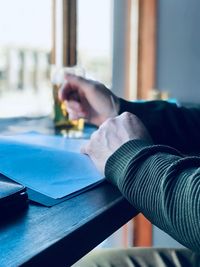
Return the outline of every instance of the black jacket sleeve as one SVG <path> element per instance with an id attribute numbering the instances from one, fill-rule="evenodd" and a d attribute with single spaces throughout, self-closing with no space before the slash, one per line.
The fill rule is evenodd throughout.
<path id="1" fill-rule="evenodd" d="M 190 108 L 180 107 L 175 104 L 164 101 L 157 101 L 135 102 L 130 102 L 120 99 L 120 113 L 127 111 L 132 113 L 139 117 L 144 124 L 147 128 L 150 133 L 155 144 L 161 144 L 168 145 L 177 149 L 183 153 L 188 154 L 200 154 L 200 107 Z"/>
<path id="2" fill-rule="evenodd" d="M 174 149 L 163 145 L 152 145 L 141 140 L 134 140 L 126 143 L 119 148 L 108 160 L 106 164 L 105 173 L 107 179 L 117 186 L 122 193 L 137 210 L 145 215 L 149 220 L 185 246 L 192 250 L 200 253 L 200 157 L 192 157 L 184 156 Z"/>

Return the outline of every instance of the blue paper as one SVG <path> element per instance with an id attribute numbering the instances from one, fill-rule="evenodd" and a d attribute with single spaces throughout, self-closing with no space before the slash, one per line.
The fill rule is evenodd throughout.
<path id="1" fill-rule="evenodd" d="M 102 180 L 103 176 L 99 172 L 89 157 L 80 153 L 79 152 L 81 145 L 85 144 L 86 140 L 73 140 L 57 136 L 51 136 L 35 134 L 25 134 L 21 135 L 0 137 L 0 172 L 11 179 L 22 184 L 30 189 L 55 199 L 59 199 L 67 196 L 94 184 Z M 38 199 L 32 199 L 36 201 Z"/>

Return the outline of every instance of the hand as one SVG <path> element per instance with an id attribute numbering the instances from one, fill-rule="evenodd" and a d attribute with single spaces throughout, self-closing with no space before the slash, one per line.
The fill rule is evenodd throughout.
<path id="1" fill-rule="evenodd" d="M 100 172 L 104 174 L 104 170 L 105 168 L 106 162 L 111 155 L 121 146 L 128 141 L 136 139 L 140 139 L 152 142 L 151 138 L 145 127 L 141 121 L 134 115 L 130 113 L 126 112 L 121 115 L 117 117 L 109 119 L 100 126 L 99 129 L 92 134 L 89 143 L 81 149 L 81 152 L 86 154 L 90 156 L 96 166 L 100 171 Z"/>
<path id="2" fill-rule="evenodd" d="M 108 89 L 102 84 L 98 82 L 90 80 L 85 79 L 74 75 L 68 74 L 66 77 L 66 82 L 61 88 L 59 94 L 61 100 L 65 101 L 67 110 L 71 119 L 85 118 L 89 122 L 94 124 L 98 126 L 102 124 L 108 118 L 117 116 L 119 111 L 119 100 L 117 96 L 116 96 Z"/>

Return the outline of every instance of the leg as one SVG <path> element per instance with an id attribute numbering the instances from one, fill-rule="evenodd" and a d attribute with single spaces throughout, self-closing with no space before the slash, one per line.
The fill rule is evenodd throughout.
<path id="1" fill-rule="evenodd" d="M 128 249 L 103 249 L 95 250 L 84 257 L 71 267 L 200 267 L 200 256 L 193 252 L 189 250 L 185 249 L 179 249 L 157 248 L 132 248 Z"/>

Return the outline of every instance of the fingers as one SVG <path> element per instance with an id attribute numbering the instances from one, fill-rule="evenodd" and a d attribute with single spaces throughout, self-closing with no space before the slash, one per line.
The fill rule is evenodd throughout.
<path id="1" fill-rule="evenodd" d="M 59 99 L 63 101 L 64 100 L 69 100 L 80 101 L 79 88 L 77 87 L 78 88 L 73 88 L 70 84 L 69 82 L 65 82 L 61 87 L 59 90 L 59 94 L 58 92 Z"/>
<path id="2" fill-rule="evenodd" d="M 99 134 L 99 130 L 95 130 L 97 131 L 93 132 L 88 143 L 82 147 L 81 148 L 80 152 L 84 154 L 86 154 L 92 158 L 93 150 L 93 142 L 95 139 L 95 143 L 98 139 Z"/>
<path id="3" fill-rule="evenodd" d="M 69 117 L 69 119 L 75 120 L 81 118 L 87 118 L 87 113 L 83 108 L 83 107 L 82 103 L 74 101 L 64 101 L 66 106 L 66 109 L 68 113 Z"/>
<path id="4" fill-rule="evenodd" d="M 70 119 L 86 118 L 87 116 L 87 112 L 83 109 L 87 109 L 84 104 L 85 104 L 84 98 L 84 86 L 83 81 L 86 79 L 81 78 L 81 77 L 69 74 L 68 73 L 65 77 L 66 80 L 62 86 L 59 91 L 59 97 L 61 101 L 65 101 L 67 111 Z"/>
<path id="5" fill-rule="evenodd" d="M 59 98 L 62 100 L 74 100 L 79 101 L 80 99 L 80 94 L 85 92 L 85 83 L 84 83 L 86 80 L 84 78 L 70 74 L 66 74 L 65 79 L 65 81 L 61 87 L 59 91 Z"/>
<path id="6" fill-rule="evenodd" d="M 73 101 L 65 101 L 66 107 L 68 109 L 72 110 L 76 112 L 82 112 L 82 106 L 80 102 L 78 102 L 71 100 Z"/>
<path id="7" fill-rule="evenodd" d="M 74 112 L 73 110 L 69 110 L 68 108 L 67 112 L 68 112 L 69 119 L 74 120 L 76 120 L 82 118 L 86 118 L 86 117 L 85 113 L 81 112 L 82 113 L 78 112 L 80 113 Z"/>

